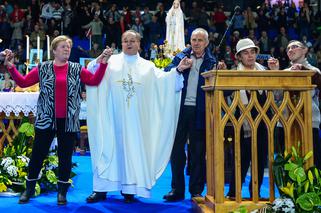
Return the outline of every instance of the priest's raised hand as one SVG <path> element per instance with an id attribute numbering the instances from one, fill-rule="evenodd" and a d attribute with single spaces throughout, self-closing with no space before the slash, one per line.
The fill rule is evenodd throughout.
<path id="1" fill-rule="evenodd" d="M 106 45 L 106 49 L 102 52 L 102 54 L 98 56 L 97 61 L 97 62 L 105 64 L 107 63 L 110 57 L 113 53 L 113 49 L 107 46 Z"/>

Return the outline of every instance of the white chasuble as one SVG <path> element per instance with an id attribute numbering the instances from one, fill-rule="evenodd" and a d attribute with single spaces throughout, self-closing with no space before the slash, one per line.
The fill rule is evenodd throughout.
<path id="1" fill-rule="evenodd" d="M 123 193 L 134 194 L 144 197 L 150 197 L 150 190 L 167 166 L 170 156 L 175 136 L 179 112 L 181 92 L 175 92 L 176 71 L 164 72 L 156 68 L 153 63 L 142 58 L 137 55 L 129 56 L 122 53 L 110 57 L 104 78 L 98 87 L 87 87 L 87 111 L 88 132 L 92 161 L 92 166 L 94 178 L 94 191 L 116 191 L 121 189 Z"/>

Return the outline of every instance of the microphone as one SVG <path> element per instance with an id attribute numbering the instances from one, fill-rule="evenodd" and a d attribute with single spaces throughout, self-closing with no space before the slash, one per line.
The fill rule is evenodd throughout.
<path id="1" fill-rule="evenodd" d="M 234 9 L 234 13 L 231 19 L 228 23 L 228 25 L 222 37 L 218 46 L 216 47 L 220 48 L 224 39 L 225 39 L 227 31 L 229 30 L 234 20 L 235 16 L 235 12 L 240 10 L 241 9 L 240 6 L 236 6 Z"/>
<path id="2" fill-rule="evenodd" d="M 235 5 L 234 12 L 240 11 L 241 7 L 240 9 L 240 6 L 237 5 L 236 7 Z"/>
<path id="3" fill-rule="evenodd" d="M 228 25 L 222 37 L 218 46 L 217 45 L 218 49 L 220 49 L 221 46 L 224 39 L 225 39 L 227 31 L 229 30 L 235 17 L 236 11 L 240 11 L 240 6 L 236 6 L 234 9 L 234 13 L 231 19 L 228 23 Z M 215 74 L 213 89 L 215 92 L 217 80 L 218 70 L 218 65 L 219 61 L 218 61 L 215 68 L 216 73 Z"/>

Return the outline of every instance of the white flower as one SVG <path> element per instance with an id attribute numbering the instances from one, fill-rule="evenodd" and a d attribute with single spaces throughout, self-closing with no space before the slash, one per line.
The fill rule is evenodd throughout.
<path id="1" fill-rule="evenodd" d="M 3 165 L 4 169 L 8 169 L 6 168 L 8 167 L 14 163 L 13 159 L 10 157 L 5 157 L 7 158 L 3 158 L 1 164 L 2 167 Z"/>
<path id="2" fill-rule="evenodd" d="M 278 211 L 290 213 L 295 213 L 295 206 L 292 200 L 288 198 L 277 198 L 277 200 L 276 198 L 272 204 L 272 208 L 274 211 Z"/>
<path id="3" fill-rule="evenodd" d="M 12 165 L 10 165 L 7 169 L 7 171 L 10 176 L 15 177 L 18 175 L 17 170 L 18 172 L 18 168 L 16 166 Z"/>
<path id="4" fill-rule="evenodd" d="M 26 164 L 26 166 L 28 166 L 30 159 L 27 157 L 23 155 L 21 156 L 16 157 L 19 159 L 22 159 L 20 160 Z"/>

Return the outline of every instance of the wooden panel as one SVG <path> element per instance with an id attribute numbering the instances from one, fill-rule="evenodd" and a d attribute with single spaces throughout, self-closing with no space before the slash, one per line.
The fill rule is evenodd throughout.
<path id="1" fill-rule="evenodd" d="M 241 205 L 245 205 L 247 209 L 251 210 L 263 205 L 268 201 L 260 199 L 258 192 L 258 173 L 257 132 L 256 130 L 261 122 L 265 123 L 268 133 L 269 188 L 270 196 L 269 201 L 272 202 L 275 198 L 274 180 L 272 170 L 272 166 L 274 158 L 274 130 L 278 121 L 284 126 L 285 144 L 286 150 L 296 144 L 299 139 L 302 143 L 302 152 L 305 153 L 313 149 L 312 142 L 312 119 L 311 104 L 312 100 L 310 92 L 315 86 L 311 84 L 311 76 L 315 73 L 310 71 L 214 71 L 210 71 L 203 74 L 205 78 L 205 84 L 203 88 L 206 92 L 206 121 L 207 165 L 207 178 L 208 190 L 204 203 L 215 212 L 227 212 L 233 210 Z M 252 161 L 253 197 L 251 202 L 244 200 L 241 196 L 241 166 L 240 133 L 244 120 L 248 121 L 251 128 L 252 142 L 251 163 Z M 230 121 L 234 129 L 234 140 L 235 152 L 234 156 L 235 170 L 235 174 L 236 196 L 235 200 L 228 200 L 224 198 L 224 145 L 223 132 L 227 121 Z M 263 107 L 258 103 L 255 90 L 261 90 L 267 92 L 267 99 Z M 242 102 L 239 89 L 251 90 L 251 97 L 248 104 L 244 105 Z M 234 90 L 234 100 L 228 106 L 225 102 L 222 90 Z M 283 101 L 277 105 L 274 100 L 274 95 L 273 90 L 279 90 L 283 91 Z M 259 115 L 252 119 L 250 111 L 255 108 Z M 239 118 L 235 118 L 234 113 L 237 108 L 240 110 L 241 114 Z M 293 96 L 292 91 L 297 91 L 298 96 Z M 311 157 L 308 166 L 313 164 L 313 160 Z M 272 116 L 267 115 L 268 111 L 273 111 Z M 286 110 L 288 114 L 284 113 Z"/>

